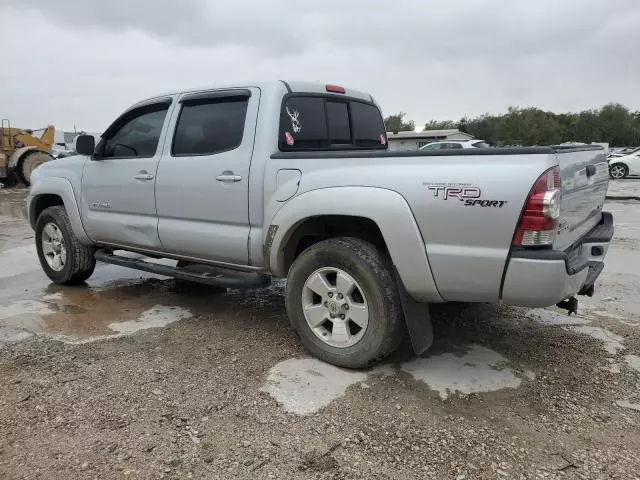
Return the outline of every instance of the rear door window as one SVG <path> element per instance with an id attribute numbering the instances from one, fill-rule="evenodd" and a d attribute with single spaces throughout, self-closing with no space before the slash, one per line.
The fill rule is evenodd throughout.
<path id="1" fill-rule="evenodd" d="M 235 149 L 241 144 L 243 136 L 247 109 L 248 99 L 235 97 L 226 99 L 214 98 L 184 103 L 177 122 L 172 148 L 172 155 L 179 156 L 210 155 Z"/>

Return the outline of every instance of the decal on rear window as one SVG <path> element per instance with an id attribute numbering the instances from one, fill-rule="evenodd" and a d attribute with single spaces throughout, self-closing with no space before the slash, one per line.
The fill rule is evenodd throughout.
<path id="1" fill-rule="evenodd" d="M 287 145 L 292 146 L 295 144 L 295 141 L 293 137 L 290 132 L 286 131 L 285 133 L 285 137 Z"/>
<path id="2" fill-rule="evenodd" d="M 295 110 L 291 111 L 287 105 L 286 110 L 286 111 L 289 116 L 291 120 L 291 125 L 294 133 L 298 133 L 303 130 L 302 129 L 302 125 L 300 122 L 300 115 L 299 111 Z"/>

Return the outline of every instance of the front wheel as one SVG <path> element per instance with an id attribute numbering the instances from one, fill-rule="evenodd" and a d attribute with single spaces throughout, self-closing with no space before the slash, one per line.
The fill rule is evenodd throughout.
<path id="1" fill-rule="evenodd" d="M 63 206 L 53 206 L 44 210 L 40 215 L 36 223 L 36 232 L 35 236 L 37 252 L 42 268 L 47 276 L 56 284 L 75 284 L 82 283 L 90 277 L 95 269 L 96 261 L 94 255 L 95 249 L 80 243 L 74 234 L 66 211 Z"/>
<path id="2" fill-rule="evenodd" d="M 313 245 L 297 257 L 289 272 L 286 290 L 286 304 L 289 317 L 303 344 L 314 356 L 334 365 L 351 368 L 365 368 L 391 354 L 399 345 L 405 333 L 404 318 L 400 299 L 389 258 L 373 245 L 360 239 L 343 237 L 326 240 Z"/>
<path id="3" fill-rule="evenodd" d="M 612 179 L 623 179 L 627 177 L 629 173 L 628 167 L 621 163 L 615 163 L 609 167 L 609 174 Z"/>

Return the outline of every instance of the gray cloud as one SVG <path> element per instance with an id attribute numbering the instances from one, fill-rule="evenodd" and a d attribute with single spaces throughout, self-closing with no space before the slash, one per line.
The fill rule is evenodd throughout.
<path id="1" fill-rule="evenodd" d="M 640 65 L 634 61 L 640 42 L 636 27 L 640 22 L 640 2 L 634 0 L 494 0 L 440 1 L 400 0 L 393 3 L 358 0 L 326 0 L 322 2 L 256 1 L 234 2 L 148 0 L 144 1 L 68 0 L 62 3 L 48 0 L 6 0 L 0 8 L 2 44 L 37 56 L 39 63 L 16 55 L 16 70 L 0 72 L 0 105 L 25 122 L 52 120 L 60 123 L 81 122 L 98 129 L 129 103 L 163 89 L 232 80 L 281 77 L 338 81 L 374 92 L 386 112 L 405 111 L 418 122 L 505 109 L 509 105 L 534 105 L 558 111 L 596 107 L 609 101 L 619 101 L 639 109 Z M 72 60 L 73 67 L 68 73 L 52 74 L 55 68 Z M 109 97 L 108 105 L 97 108 L 97 101 Z M 46 78 L 47 85 L 41 88 L 36 82 Z"/>
<path id="2" fill-rule="evenodd" d="M 608 53 L 615 55 L 618 48 L 625 48 L 636 33 L 637 23 L 627 20 L 640 17 L 640 3 L 635 0 L 531 0 L 515 1 L 503 0 L 433 1 L 403 0 L 384 4 L 363 0 L 325 0 L 321 2 L 292 2 L 285 0 L 242 2 L 212 2 L 204 0 L 149 0 L 132 2 L 128 0 L 68 0 L 61 2 L 46 0 L 9 0 L 19 9 L 31 8 L 66 26 L 88 30 L 101 29 L 112 32 L 139 31 L 155 37 L 189 45 L 212 47 L 238 45 L 254 48 L 271 57 L 293 54 L 321 45 L 336 49 L 357 47 L 371 49 L 401 58 L 423 53 L 428 58 L 509 57 L 550 52 L 554 54 L 575 51 L 580 48 L 595 48 L 598 52 L 602 41 L 621 39 L 627 40 Z"/>

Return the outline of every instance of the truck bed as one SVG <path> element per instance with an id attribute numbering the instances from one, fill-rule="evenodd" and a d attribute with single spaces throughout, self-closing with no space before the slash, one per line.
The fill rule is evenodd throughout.
<path id="1" fill-rule="evenodd" d="M 580 146 L 576 147 L 531 147 L 425 151 L 367 151 L 279 152 L 272 155 L 268 167 L 272 175 L 291 164 L 293 159 L 306 160 L 294 163 L 302 172 L 298 194 L 322 187 L 338 175 L 344 186 L 366 186 L 390 189 L 402 195 L 407 201 L 421 231 L 432 272 L 440 296 L 446 301 L 496 301 L 500 299 L 500 290 L 515 230 L 528 194 L 539 176 L 551 167 L 560 166 L 563 186 L 563 198 L 560 223 L 562 230 L 557 236 L 552 249 L 563 251 L 599 223 L 608 180 L 606 160 L 602 146 Z M 586 168 L 591 164 L 597 173 L 587 178 Z M 445 197 L 448 188 L 453 194 Z"/>

